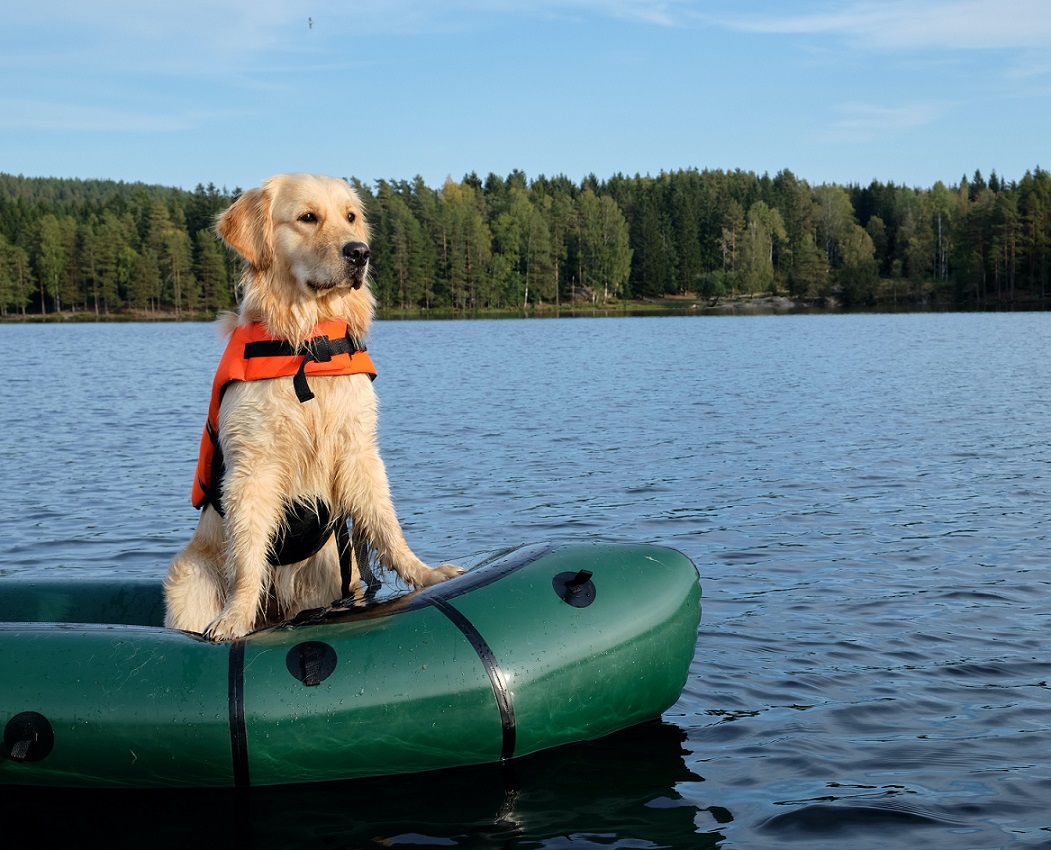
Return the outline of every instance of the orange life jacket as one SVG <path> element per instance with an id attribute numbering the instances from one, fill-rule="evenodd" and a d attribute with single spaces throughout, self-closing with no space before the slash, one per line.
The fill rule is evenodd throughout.
<path id="1" fill-rule="evenodd" d="M 191 496 L 194 507 L 199 508 L 210 502 L 221 513 L 221 486 L 222 460 L 219 448 L 218 419 L 221 400 L 226 386 L 233 381 L 265 380 L 293 376 L 293 386 L 301 404 L 314 397 L 305 378 L 309 375 L 329 376 L 362 373 L 374 378 L 377 372 L 362 342 L 350 337 L 346 322 L 338 319 L 318 324 L 299 351 L 286 340 L 272 338 L 261 323 L 239 325 L 232 334 L 220 362 L 213 383 L 208 416 L 201 438 L 197 469 Z"/>

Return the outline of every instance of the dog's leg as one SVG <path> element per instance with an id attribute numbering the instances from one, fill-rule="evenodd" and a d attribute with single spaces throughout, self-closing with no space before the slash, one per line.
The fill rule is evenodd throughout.
<path id="1" fill-rule="evenodd" d="M 461 574 L 463 570 L 455 565 L 445 564 L 435 568 L 429 567 L 414 554 L 406 541 L 393 505 L 384 465 L 377 449 L 358 453 L 353 453 L 341 463 L 336 478 L 337 497 L 353 518 L 354 527 L 369 541 L 382 566 L 393 571 L 406 583 L 416 588 L 432 585 Z"/>
<path id="2" fill-rule="evenodd" d="M 187 546 L 172 560 L 164 582 L 165 627 L 200 633 L 218 615 L 225 601 L 225 585 L 221 573 L 224 557 L 224 541 L 222 519 L 210 506 L 203 509 L 196 531 Z"/>
<path id="3" fill-rule="evenodd" d="M 280 565 L 273 568 L 272 590 L 277 604 L 280 617 L 284 619 L 292 618 L 302 611 L 329 606 L 342 597 L 339 554 L 334 534 L 317 553 L 304 561 L 289 565 Z"/>
<path id="4" fill-rule="evenodd" d="M 228 454 L 228 468 L 224 483 L 226 550 L 224 569 L 228 592 L 222 612 L 204 629 L 204 637 L 215 641 L 239 638 L 253 630 L 261 614 L 271 582 L 270 550 L 273 537 L 279 528 L 285 513 L 278 470 L 258 464 L 246 470 L 244 465 L 230 463 Z"/>

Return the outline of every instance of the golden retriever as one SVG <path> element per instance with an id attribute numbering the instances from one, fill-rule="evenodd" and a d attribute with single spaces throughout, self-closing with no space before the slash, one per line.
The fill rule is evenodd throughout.
<path id="1" fill-rule="evenodd" d="M 165 580 L 166 627 L 200 633 L 213 642 L 238 638 L 261 626 L 332 602 L 341 596 L 341 572 L 334 520 L 349 519 L 356 539 L 366 541 L 379 563 L 412 587 L 428 586 L 463 572 L 449 563 L 432 570 L 411 551 L 397 519 L 376 438 L 377 404 L 370 374 L 309 376 L 310 400 L 300 402 L 291 377 L 230 382 L 220 397 L 217 445 L 223 464 L 221 504 L 205 504 L 192 540 L 172 561 Z M 360 200 L 347 181 L 315 175 L 291 174 L 271 177 L 261 187 L 244 192 L 217 220 L 217 234 L 246 260 L 239 317 L 229 325 L 261 323 L 269 337 L 289 342 L 296 353 L 303 351 L 316 325 L 333 319 L 346 321 L 348 336 L 360 341 L 367 335 L 376 305 L 368 286 L 368 229 Z M 320 519 L 321 550 L 293 564 L 277 565 L 274 554 L 296 509 Z"/>

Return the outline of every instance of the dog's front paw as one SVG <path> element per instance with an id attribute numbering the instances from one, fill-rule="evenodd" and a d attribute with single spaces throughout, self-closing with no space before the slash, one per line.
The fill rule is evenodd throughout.
<path id="1" fill-rule="evenodd" d="M 464 569 L 452 564 L 444 564 L 437 567 L 423 570 L 419 578 L 416 582 L 416 587 L 421 588 L 433 585 L 455 577 L 464 573 Z"/>
<path id="2" fill-rule="evenodd" d="M 207 640 L 218 642 L 236 639 L 244 636 L 251 630 L 249 625 L 229 615 L 222 614 L 204 629 L 203 636 Z"/>

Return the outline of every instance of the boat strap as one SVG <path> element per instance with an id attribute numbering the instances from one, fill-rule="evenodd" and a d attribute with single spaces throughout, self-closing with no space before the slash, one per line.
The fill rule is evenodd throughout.
<path id="1" fill-rule="evenodd" d="M 437 596 L 429 600 L 432 605 L 446 615 L 451 622 L 463 633 L 478 655 L 489 678 L 501 717 L 502 731 L 502 740 L 501 761 L 506 762 L 513 758 L 516 744 L 516 722 L 511 693 L 506 677 L 495 655 L 484 638 L 475 626 L 465 615 L 443 598 Z"/>
<path id="2" fill-rule="evenodd" d="M 229 659 L 229 723 L 230 727 L 234 785 L 239 788 L 248 787 L 250 783 L 248 757 L 247 734 L 244 700 L 244 687 L 245 642 L 243 638 L 230 642 Z"/>

